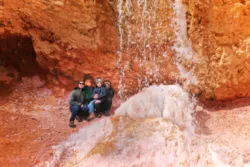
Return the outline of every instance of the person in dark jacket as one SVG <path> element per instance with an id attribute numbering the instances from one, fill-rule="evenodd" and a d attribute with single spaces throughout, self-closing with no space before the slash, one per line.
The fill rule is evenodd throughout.
<path id="1" fill-rule="evenodd" d="M 95 107 L 97 116 L 100 117 L 101 115 L 101 109 L 104 103 L 106 96 L 106 89 L 103 85 L 103 82 L 101 78 L 97 78 L 96 81 L 96 87 L 93 92 L 92 95 L 92 96 L 94 100 L 91 102 L 94 102 Z"/>
<path id="2" fill-rule="evenodd" d="M 92 120 L 90 119 L 94 118 L 94 103 L 92 104 L 89 103 L 93 100 L 92 95 L 94 87 L 92 85 L 92 81 L 91 79 L 87 79 L 86 81 L 85 79 L 85 85 L 83 89 L 84 93 L 84 100 L 83 104 L 89 107 L 89 112 L 80 112 L 80 114 L 76 116 L 76 120 L 77 118 L 78 122 L 80 122 L 85 119 L 88 120 Z"/>
<path id="3" fill-rule="evenodd" d="M 94 103 L 91 103 L 87 105 L 84 105 L 85 97 L 84 86 L 84 82 L 82 81 L 80 81 L 78 85 L 78 87 L 74 88 L 70 95 L 69 102 L 70 107 L 71 115 L 69 122 L 69 126 L 72 128 L 73 128 L 77 125 L 74 124 L 74 120 L 75 120 L 77 115 L 79 115 L 83 112 L 89 112 L 91 118 L 91 114 L 93 118 L 94 107 Z"/>
<path id="4" fill-rule="evenodd" d="M 110 110 L 112 105 L 112 100 L 114 96 L 115 91 L 114 90 L 112 87 L 111 82 L 109 80 L 105 80 L 107 81 L 104 81 L 104 84 L 106 88 L 106 97 L 104 103 L 104 112 L 106 113 L 103 113 L 107 116 L 111 115 L 110 114 Z"/>

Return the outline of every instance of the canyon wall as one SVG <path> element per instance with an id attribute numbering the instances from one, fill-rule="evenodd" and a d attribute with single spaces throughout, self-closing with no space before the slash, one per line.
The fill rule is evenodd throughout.
<path id="1" fill-rule="evenodd" d="M 77 81 L 81 79 L 84 74 L 89 74 L 94 77 L 101 76 L 116 82 L 116 78 L 118 78 L 114 72 L 116 67 L 115 63 L 116 59 L 117 41 L 117 34 L 115 24 L 115 15 L 113 11 L 110 7 L 108 1 L 98 1 L 60 0 L 56 1 L 52 0 L 25 0 L 21 1 L 11 0 L 0 1 L 1 9 L 0 35 L 1 37 L 1 59 L 4 66 L 8 66 L 8 70 L 15 68 L 16 72 L 10 72 L 9 76 L 22 75 L 19 68 L 9 65 L 12 64 L 22 63 L 22 61 L 17 62 L 9 52 L 16 50 L 24 38 L 29 38 L 31 42 L 29 47 L 34 48 L 35 53 L 33 61 L 22 65 L 29 66 L 31 71 L 34 71 L 31 64 L 38 64 L 40 68 L 46 71 L 46 79 L 50 85 L 54 85 L 71 88 Z M 15 59 L 26 61 L 25 55 L 21 55 Z M 2 84 L 10 83 L 11 78 L 6 77 Z M 2 67 L 1 71 L 7 71 Z M 36 75 L 40 75 L 39 70 Z M 6 64 L 6 61 L 11 63 Z M 16 46 L 11 47 L 12 44 Z"/>
<path id="2" fill-rule="evenodd" d="M 89 74 L 95 77 L 99 76 L 112 81 L 116 90 L 122 88 L 124 89 L 123 94 L 130 95 L 144 87 L 153 84 L 183 82 L 176 65 L 179 60 L 175 56 L 176 50 L 172 48 L 177 42 L 173 18 L 176 14 L 173 10 L 175 4 L 171 1 L 130 1 L 122 1 L 100 0 L 24 0 L 20 1 L 14 0 L 0 0 L 0 15 L 1 75 L 1 85 L 9 85 L 18 80 L 24 75 L 38 74 L 43 75 L 50 85 L 55 85 L 70 88 L 85 74 Z M 210 1 L 202 0 L 182 0 L 186 8 L 187 30 L 188 36 L 192 43 L 192 48 L 195 55 L 191 62 L 187 60 L 179 62 L 187 71 L 192 69 L 192 74 L 197 78 L 197 83 L 185 86 L 188 90 L 205 99 L 212 99 L 223 100 L 250 96 L 250 56 L 249 46 L 250 40 L 249 36 L 250 32 L 250 5 L 249 1 L 239 0 L 229 0 L 225 1 L 215 0 Z M 26 71 L 26 67 L 32 67 L 31 73 Z M 26 57 L 22 52 L 29 53 Z"/>
<path id="3" fill-rule="evenodd" d="M 241 97 L 250 97 L 250 15 L 250 2 L 245 0 L 214 0 L 210 1 L 186 0 L 185 2 L 188 7 L 187 13 L 188 23 L 188 33 L 193 45 L 193 49 L 199 56 L 199 61 L 195 66 L 196 75 L 199 80 L 199 87 L 202 92 L 202 95 L 207 99 L 211 98 L 212 99 L 223 100 Z"/>

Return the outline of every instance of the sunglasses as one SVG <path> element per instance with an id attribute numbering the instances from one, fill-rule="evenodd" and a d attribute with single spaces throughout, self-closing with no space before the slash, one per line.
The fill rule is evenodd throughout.
<path id="1" fill-rule="evenodd" d="M 79 84 L 83 85 L 85 83 L 80 82 Z"/>

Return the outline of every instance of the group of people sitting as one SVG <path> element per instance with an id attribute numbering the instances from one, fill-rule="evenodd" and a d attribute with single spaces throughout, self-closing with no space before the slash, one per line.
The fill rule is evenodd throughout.
<path id="1" fill-rule="evenodd" d="M 80 122 L 85 119 L 87 120 L 91 120 L 95 117 L 101 117 L 103 114 L 107 116 L 110 115 L 110 110 L 112 105 L 112 101 L 114 94 L 114 90 L 111 85 L 111 81 L 107 80 L 103 82 L 102 78 L 96 78 L 95 81 L 95 88 L 93 85 L 92 79 L 87 79 L 84 81 L 79 81 L 78 87 L 74 88 L 70 95 L 69 101 L 71 116 L 69 122 L 69 127 L 73 128 L 77 126 L 74 123 L 75 119 L 76 119 Z"/>

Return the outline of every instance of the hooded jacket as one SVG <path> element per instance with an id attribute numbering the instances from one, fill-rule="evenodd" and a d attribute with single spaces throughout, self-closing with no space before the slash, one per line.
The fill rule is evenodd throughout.
<path id="1" fill-rule="evenodd" d="M 70 107 L 72 105 L 79 105 L 84 104 L 84 95 L 85 97 L 84 89 L 81 89 L 77 87 L 71 92 L 69 100 Z"/>

